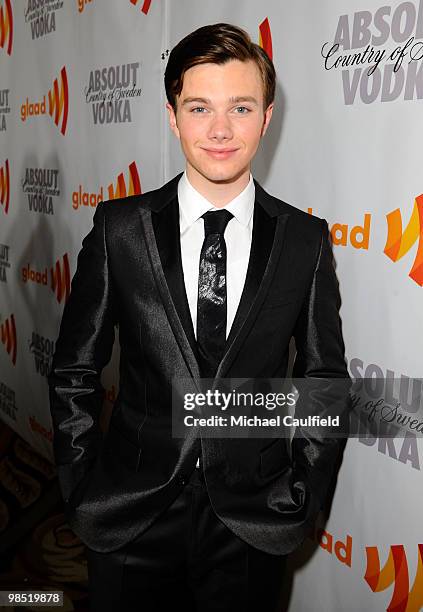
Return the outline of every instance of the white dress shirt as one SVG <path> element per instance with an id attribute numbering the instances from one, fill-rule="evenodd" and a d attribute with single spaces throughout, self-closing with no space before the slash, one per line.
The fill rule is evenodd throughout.
<path id="1" fill-rule="evenodd" d="M 227 250 L 227 266 L 226 277 L 227 299 L 227 315 L 226 338 L 228 337 L 237 309 L 245 282 L 251 247 L 255 193 L 255 188 L 251 173 L 249 182 L 242 192 L 224 207 L 234 215 L 229 221 L 224 234 Z M 196 336 L 199 264 L 201 251 L 204 239 L 204 220 L 200 217 L 209 210 L 221 210 L 212 204 L 192 186 L 185 171 L 178 183 L 178 190 L 181 254 L 184 282 L 195 335 Z"/>

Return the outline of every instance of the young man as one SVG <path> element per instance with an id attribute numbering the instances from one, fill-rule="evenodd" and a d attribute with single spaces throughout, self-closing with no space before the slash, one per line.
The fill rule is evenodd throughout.
<path id="1" fill-rule="evenodd" d="M 285 377 L 287 369 L 290 338 L 296 341 L 294 376 L 347 378 L 339 312 L 340 298 L 330 250 L 327 222 L 311 216 L 267 194 L 251 176 L 250 165 L 272 116 L 276 73 L 270 60 L 243 30 L 225 23 L 203 27 L 183 39 L 170 54 L 165 76 L 170 127 L 180 141 L 187 169 L 157 191 L 97 205 L 93 227 L 83 242 L 69 300 L 65 308 L 49 380 L 56 460 L 69 523 L 87 546 L 92 610 L 219 610 L 272 612 L 278 610 L 285 556 L 303 542 L 325 498 L 340 448 L 338 441 L 295 436 L 290 446 L 288 439 L 201 439 L 197 428 L 180 438 L 172 437 L 172 379 Z M 104 441 L 98 424 L 103 392 L 99 377 L 111 354 L 115 325 L 119 325 L 120 356 L 120 389 Z"/>

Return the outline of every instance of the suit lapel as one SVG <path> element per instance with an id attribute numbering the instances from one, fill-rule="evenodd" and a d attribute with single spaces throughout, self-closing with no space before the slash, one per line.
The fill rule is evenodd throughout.
<path id="1" fill-rule="evenodd" d="M 194 380 L 200 377 L 197 347 L 184 283 L 180 243 L 179 210 L 177 195 L 177 184 L 181 175 L 179 175 L 160 189 L 149 194 L 149 199 L 140 207 L 141 217 L 147 248 L 159 291 L 171 326 Z M 250 329 L 268 291 L 279 258 L 288 217 L 272 198 L 255 182 L 256 189 L 251 250 L 244 287 L 235 317 L 226 342 L 224 354 L 216 374 L 216 378 L 224 377 Z"/>
<path id="2" fill-rule="evenodd" d="M 254 206 L 253 229 L 251 247 L 245 282 L 238 307 L 228 336 L 226 341 L 225 352 L 226 352 L 239 332 L 244 321 L 253 302 L 259 291 L 260 282 L 263 277 L 269 257 L 274 237 L 276 222 L 277 217 L 268 217 L 256 200 Z"/>
<path id="3" fill-rule="evenodd" d="M 254 211 L 253 230 L 250 256 L 245 283 L 238 308 L 225 347 L 225 351 L 216 374 L 216 378 L 224 378 L 251 327 L 263 303 L 269 288 L 279 259 L 288 217 L 287 215 L 269 216 L 256 199 Z"/>
<path id="4" fill-rule="evenodd" d="M 196 381 L 200 378 L 200 374 L 193 337 L 192 322 L 188 325 L 187 318 L 189 311 L 184 286 L 182 291 L 181 286 L 183 275 L 180 257 L 179 222 L 179 213 L 177 203 L 177 186 L 181 173 L 160 189 L 146 194 L 139 208 L 141 226 L 144 234 L 149 259 L 159 292 L 172 330 L 192 377 Z"/>
<path id="5" fill-rule="evenodd" d="M 188 302 L 183 274 L 180 240 L 179 208 L 176 196 L 169 204 L 156 214 L 152 218 L 154 232 L 163 271 L 170 294 L 180 321 L 193 353 L 196 359 L 198 360 L 197 346 Z"/>

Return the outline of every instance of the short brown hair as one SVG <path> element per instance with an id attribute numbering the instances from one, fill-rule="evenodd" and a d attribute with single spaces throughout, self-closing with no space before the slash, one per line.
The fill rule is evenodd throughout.
<path id="1" fill-rule="evenodd" d="M 259 69 L 262 78 L 264 95 L 264 106 L 265 110 L 274 99 L 276 74 L 272 61 L 261 47 L 253 42 L 247 32 L 236 26 L 224 22 L 211 25 L 204 26 L 187 35 L 173 48 L 169 56 L 164 79 L 167 98 L 172 107 L 176 110 L 176 97 L 182 91 L 185 72 L 191 67 L 206 63 L 223 64 L 234 59 L 242 61 L 254 61 Z"/>

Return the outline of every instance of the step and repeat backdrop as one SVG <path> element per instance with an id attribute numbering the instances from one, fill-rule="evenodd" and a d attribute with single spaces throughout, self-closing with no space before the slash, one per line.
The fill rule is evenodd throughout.
<path id="1" fill-rule="evenodd" d="M 423 609 L 423 537 L 421 529 L 423 446 L 421 442 L 423 313 L 423 181 L 421 144 L 423 131 L 423 0 L 333 0 L 285 2 L 278 0 L 213 0 L 0 0 L 0 417 L 46 458 L 52 459 L 52 435 L 46 378 L 82 239 L 89 232 L 97 202 L 155 189 L 184 168 L 184 161 L 167 123 L 163 76 L 170 49 L 187 33 L 205 24 L 226 21 L 244 27 L 274 60 L 278 78 L 276 106 L 271 125 L 254 164 L 254 175 L 268 191 L 295 206 L 329 221 L 342 298 L 341 314 L 350 374 L 358 379 L 374 380 L 368 407 L 370 424 L 348 441 L 329 517 L 291 560 L 290 611 L 380 611 L 410 612 Z M 106 411 L 110 412 L 118 391 L 118 341 L 112 359 L 103 373 Z M 379 402 L 390 402 L 392 409 L 385 420 Z"/>

